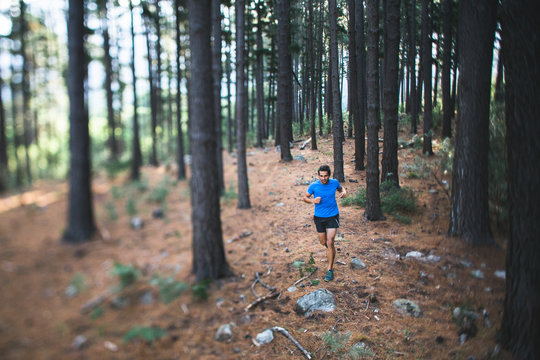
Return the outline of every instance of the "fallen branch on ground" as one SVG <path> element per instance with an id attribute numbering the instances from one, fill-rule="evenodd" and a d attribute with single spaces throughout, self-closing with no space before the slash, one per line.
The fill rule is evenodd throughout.
<path id="1" fill-rule="evenodd" d="M 274 291 L 262 297 L 257 298 L 255 301 L 248 305 L 244 308 L 244 311 L 248 311 L 260 303 L 268 299 L 276 297 L 280 295 L 282 293 Z"/>
<path id="2" fill-rule="evenodd" d="M 312 274 L 316 272 L 317 268 L 314 268 L 316 269 L 312 271 L 312 272 L 307 275 L 296 281 L 293 285 L 294 286 L 306 279 L 310 277 Z"/>
<path id="3" fill-rule="evenodd" d="M 288 331 L 281 327 L 276 326 L 271 328 L 272 331 L 276 331 L 281 333 L 292 341 L 302 352 L 306 357 L 307 359 L 311 359 L 311 357 L 310 353 L 305 350 L 299 343 L 299 342 L 292 337 L 293 336 L 289 334 Z"/>
<path id="4" fill-rule="evenodd" d="M 301 146 L 300 147 L 301 151 L 302 150 L 306 147 L 307 144 L 311 142 L 312 138 L 310 136 L 310 138 L 303 142 Z"/>
<path id="5" fill-rule="evenodd" d="M 229 244 L 233 242 L 249 236 L 253 234 L 254 233 L 248 230 L 247 231 L 243 231 L 240 235 L 233 238 L 227 240 L 227 244 Z"/>

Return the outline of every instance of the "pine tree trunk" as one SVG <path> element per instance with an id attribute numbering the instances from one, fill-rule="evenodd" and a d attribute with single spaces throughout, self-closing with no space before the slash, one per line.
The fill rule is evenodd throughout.
<path id="1" fill-rule="evenodd" d="M 310 113 L 309 111 L 310 122 L 311 150 L 317 150 L 316 127 L 316 86 L 317 84 L 315 67 L 314 34 L 313 0 L 308 0 L 308 21 L 309 21 L 307 30 L 308 32 L 307 48 L 308 68 L 309 72 L 308 81 L 308 95 L 310 103 Z"/>
<path id="2" fill-rule="evenodd" d="M 189 0 L 188 5 L 191 63 L 191 81 L 189 91 L 192 117 L 190 135 L 192 150 L 192 173 L 191 177 L 193 240 L 193 269 L 197 282 L 207 279 L 216 279 L 228 276 L 231 272 L 225 257 L 221 228 L 217 154 L 217 145 L 214 109 L 212 73 L 212 61 L 209 55 L 211 51 L 210 39 L 211 31 L 211 0 Z"/>
<path id="3" fill-rule="evenodd" d="M 261 4 L 257 4 L 257 74 L 256 79 L 257 101 L 257 147 L 262 148 L 263 146 L 262 142 L 264 135 L 265 120 L 264 103 L 264 80 L 263 76 L 264 70 L 263 44 L 262 33 L 263 28 L 262 17 L 262 11 Z"/>
<path id="4" fill-rule="evenodd" d="M 177 75 L 176 84 L 176 117 L 177 139 L 177 180 L 184 180 L 186 177 L 186 171 L 184 159 L 184 139 L 182 123 L 182 116 L 181 85 L 182 75 L 180 63 L 181 63 L 181 40 L 180 25 L 181 19 L 180 6 L 181 0 L 175 0 L 175 24 L 176 46 L 176 77 Z"/>
<path id="5" fill-rule="evenodd" d="M 4 104 L 2 93 L 3 89 L 3 80 L 1 72 L 0 75 L 0 192 L 7 190 L 8 170 L 7 143 L 6 128 L 6 120 Z"/>
<path id="6" fill-rule="evenodd" d="M 234 127 L 232 117 L 231 87 L 231 46 L 229 45 L 226 55 L 226 66 L 227 88 L 227 105 L 228 109 L 227 114 L 227 129 L 228 149 L 229 153 L 233 153 L 233 140 L 234 142 L 233 136 L 234 132 L 233 129 Z"/>
<path id="7" fill-rule="evenodd" d="M 29 31 L 26 19 L 26 6 L 24 0 L 19 0 L 20 16 L 20 53 L 22 57 L 22 84 L 23 106 L 22 110 L 23 118 L 23 141 L 25 152 L 25 159 L 27 183 L 31 184 L 32 180 L 31 163 L 29 153 L 32 135 L 31 122 L 31 109 L 30 100 L 31 98 L 29 73 L 30 65 L 26 51 L 26 33 Z"/>
<path id="8" fill-rule="evenodd" d="M 103 43 L 104 57 L 103 59 L 105 71 L 105 81 L 104 83 L 106 95 L 107 111 L 107 116 L 109 135 L 108 142 L 111 160 L 116 160 L 118 157 L 118 148 L 115 133 L 116 128 L 115 119 L 115 115 L 113 105 L 112 76 L 112 61 L 110 51 L 110 39 L 107 21 L 107 5 L 105 1 L 104 16 L 102 20 Z"/>
<path id="9" fill-rule="evenodd" d="M 362 0 L 355 0 L 356 4 L 355 10 L 356 38 L 356 44 L 357 62 L 358 68 L 356 73 L 357 75 L 357 95 L 358 116 L 357 125 L 355 125 L 355 170 L 365 170 L 364 162 L 365 154 L 366 150 L 365 145 L 365 127 L 367 115 L 366 76 L 365 32 L 364 5 Z"/>
<path id="10" fill-rule="evenodd" d="M 157 125 L 157 99 L 154 78 L 154 70 L 152 65 L 153 59 L 152 54 L 152 50 L 150 38 L 150 28 L 147 23 L 145 37 L 146 35 L 147 54 L 148 60 L 149 91 L 151 114 L 151 139 L 152 137 L 151 146 L 150 163 L 153 167 L 158 165 L 157 154 L 157 131 L 156 133 Z"/>
<path id="11" fill-rule="evenodd" d="M 506 288 L 501 331 L 503 346 L 511 351 L 516 359 L 540 359 L 540 276 L 540 263 L 537 258 L 540 251 L 540 229 L 538 220 L 540 216 L 540 193 L 537 188 L 540 175 L 537 155 L 540 151 L 538 139 L 540 135 L 540 103 L 537 98 L 540 91 L 540 73 L 538 63 L 540 44 L 538 40 L 538 2 L 531 0 L 518 2 L 503 2 L 502 9 L 504 66 L 506 86 L 505 93 L 508 156 L 509 233 L 506 262 Z"/>
<path id="12" fill-rule="evenodd" d="M 218 180 L 220 189 L 220 194 L 225 191 L 223 168 L 222 147 L 222 124 L 221 91 L 222 69 L 222 64 L 221 60 L 222 54 L 221 50 L 222 44 L 222 39 L 221 20 L 222 16 L 221 11 L 221 0 L 212 0 L 212 36 L 213 40 L 212 47 L 212 63 L 213 79 L 214 101 L 214 111 L 217 141 Z"/>
<path id="13" fill-rule="evenodd" d="M 330 23 L 330 31 L 331 37 L 330 44 L 331 70 L 332 93 L 333 109 L 333 148 L 334 152 L 333 156 L 334 162 L 334 178 L 340 182 L 344 182 L 343 145 L 344 138 L 343 133 L 343 128 L 341 106 L 341 97 L 339 79 L 339 73 L 337 29 L 337 9 L 336 0 L 328 0 Z"/>
<path id="14" fill-rule="evenodd" d="M 236 5 L 236 85 L 236 109 L 235 113 L 236 121 L 237 145 L 238 175 L 238 202 L 237 207 L 240 209 L 247 209 L 251 208 L 250 202 L 246 155 L 247 110 L 246 97 L 247 92 L 245 84 L 245 22 L 245 0 L 237 0 Z"/>
<path id="15" fill-rule="evenodd" d="M 348 0 L 349 14 L 350 14 L 349 21 L 349 104 L 350 134 L 352 135 L 353 126 L 354 128 L 355 139 L 358 137 L 360 124 L 360 116 L 358 102 L 358 78 L 357 71 L 358 73 L 356 35 L 356 0 Z M 357 152 L 356 147 L 359 143 L 355 140 L 355 153 Z"/>
<path id="16" fill-rule="evenodd" d="M 385 57 L 386 59 L 386 64 L 384 80 L 384 95 L 383 99 L 384 113 L 384 140 L 383 149 L 381 182 L 388 181 L 392 182 L 397 187 L 399 187 L 398 160 L 397 152 L 398 150 L 397 142 L 398 134 L 397 130 L 398 118 L 398 91 L 399 53 L 400 31 L 400 0 L 386 0 L 386 22 L 385 27 L 387 44 Z"/>
<path id="17" fill-rule="evenodd" d="M 502 49 L 499 49 L 498 53 L 497 62 L 497 71 L 495 85 L 495 89 L 494 98 L 495 102 L 499 103 L 503 103 L 504 101 L 504 93 L 503 80 L 504 76 L 503 57 Z"/>
<path id="18" fill-rule="evenodd" d="M 379 0 L 367 0 L 367 101 L 368 107 L 367 130 L 368 139 L 366 181 L 366 202 L 365 217 L 371 221 L 380 220 L 384 219 L 380 205 L 379 180 L 379 158 L 378 133 L 380 121 L 379 106 L 379 79 L 378 72 L 379 68 L 378 64 L 379 18 Z"/>
<path id="19" fill-rule="evenodd" d="M 459 75 L 459 114 L 456 126 L 455 150 L 453 170 L 451 205 L 451 214 L 449 234 L 453 236 L 461 236 L 466 243 L 475 244 L 490 244 L 494 242 L 489 223 L 488 190 L 489 109 L 490 105 L 491 69 L 497 5 L 496 0 L 464 0 L 459 3 L 459 25 L 458 29 L 460 46 Z"/>
<path id="20" fill-rule="evenodd" d="M 317 73 L 318 85 L 319 85 L 317 90 L 319 111 L 318 110 L 319 118 L 319 135 L 322 136 L 323 134 L 323 87 L 324 79 L 322 66 L 323 50 L 323 34 L 324 30 L 323 21 L 324 5 L 324 0 L 319 0 L 319 18 L 317 27 L 318 31 L 317 60 Z"/>
<path id="21" fill-rule="evenodd" d="M 291 72 L 292 74 L 290 47 L 291 40 L 290 35 L 290 5 L 288 0 L 277 0 L 278 26 L 278 84 L 277 107 L 277 118 L 279 122 L 280 136 L 281 160 L 285 162 L 292 161 L 292 157 L 289 145 L 289 129 L 292 118 L 292 81 Z"/>
<path id="22" fill-rule="evenodd" d="M 430 13 L 432 0 L 422 0 L 422 32 L 423 54 L 422 58 L 423 64 L 424 100 L 423 133 L 423 153 L 428 155 L 428 156 L 433 154 L 432 147 L 432 43 L 431 18 Z"/>
<path id="23" fill-rule="evenodd" d="M 410 35 L 409 52 L 408 56 L 410 73 L 410 96 L 411 122 L 411 133 L 416 135 L 417 131 L 418 117 L 419 109 L 418 111 L 417 94 L 417 89 L 416 82 L 417 84 L 416 69 L 416 0 L 410 0 L 411 5 L 410 26 Z"/>
<path id="24" fill-rule="evenodd" d="M 85 42 L 84 3 L 77 0 L 69 0 L 68 19 L 68 81 L 70 132 L 70 160 L 68 206 L 68 220 L 67 229 L 63 236 L 63 240 L 70 243 L 78 243 L 87 241 L 96 231 L 94 220 L 92 201 L 91 178 L 90 139 L 88 124 L 88 109 L 86 103 L 85 84 L 88 66 L 84 46 Z"/>
<path id="25" fill-rule="evenodd" d="M 444 34 L 443 37 L 444 40 L 443 45 L 443 64 L 441 80 L 442 86 L 443 117 L 443 121 L 442 134 L 443 138 L 452 136 L 451 122 L 454 115 L 451 108 L 451 77 L 451 63 L 452 41 L 452 0 L 444 0 L 442 5 L 443 9 Z"/>
<path id="26" fill-rule="evenodd" d="M 132 154 L 130 178 L 133 181 L 138 180 L 140 176 L 140 167 L 142 163 L 142 158 L 140 144 L 139 126 L 138 117 L 138 107 L 137 84 L 137 80 L 135 68 L 135 35 L 133 13 L 133 7 L 132 0 L 129 1 L 130 8 L 131 30 L 132 51 L 131 54 L 131 69 L 133 81 L 132 85 L 133 91 L 133 129 L 132 150 Z"/>

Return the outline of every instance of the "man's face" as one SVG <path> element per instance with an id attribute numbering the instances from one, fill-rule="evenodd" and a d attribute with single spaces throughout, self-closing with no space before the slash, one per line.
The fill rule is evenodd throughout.
<path id="1" fill-rule="evenodd" d="M 320 182 L 324 185 L 328 184 L 329 180 L 329 176 L 330 176 L 328 171 L 319 171 L 318 175 L 319 177 Z"/>

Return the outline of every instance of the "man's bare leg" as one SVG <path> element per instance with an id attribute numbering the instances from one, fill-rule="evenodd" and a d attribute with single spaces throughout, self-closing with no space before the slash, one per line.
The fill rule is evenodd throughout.
<path id="1" fill-rule="evenodd" d="M 326 270 L 333 270 L 334 260 L 335 260 L 336 250 L 334 244 L 334 239 L 338 230 L 335 228 L 327 228 L 326 231 L 326 239 L 327 251 L 328 265 L 328 269 Z"/>
<path id="2" fill-rule="evenodd" d="M 326 232 L 322 232 L 324 233 L 317 233 L 318 235 L 319 240 L 321 245 L 327 247 L 327 239 Z"/>

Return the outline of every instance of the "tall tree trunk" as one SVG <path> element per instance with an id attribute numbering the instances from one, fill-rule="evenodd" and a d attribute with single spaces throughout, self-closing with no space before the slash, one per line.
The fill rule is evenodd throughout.
<path id="1" fill-rule="evenodd" d="M 451 121 L 454 115 L 451 108 L 451 63 L 452 41 L 452 0 L 443 0 L 443 20 L 444 24 L 443 47 L 443 64 L 441 80 L 442 86 L 443 119 L 442 136 L 445 137 L 452 137 Z"/>
<path id="2" fill-rule="evenodd" d="M 2 93 L 3 89 L 3 79 L 0 71 L 0 192 L 5 191 L 7 187 L 8 171 L 7 143 L 6 128 L 7 127 L 6 120 L 5 111 Z"/>
<path id="3" fill-rule="evenodd" d="M 112 61 L 110 51 L 110 38 L 108 26 L 108 17 L 107 0 L 104 3 L 102 26 L 104 55 L 103 59 L 105 71 L 105 82 L 104 84 L 106 93 L 107 113 L 108 128 L 109 134 L 108 143 L 111 159 L 115 161 L 118 157 L 118 148 L 115 133 L 116 128 L 115 119 L 115 115 L 113 105 L 113 100 L 112 79 L 113 75 L 112 66 Z"/>
<path id="4" fill-rule="evenodd" d="M 466 243 L 477 244 L 490 244 L 494 242 L 489 224 L 488 189 L 489 114 L 491 82 L 491 69 L 497 5 L 496 0 L 464 0 L 459 3 L 459 25 L 458 29 L 460 46 L 459 75 L 459 113 L 456 129 L 455 152 L 453 170 L 451 205 L 451 214 L 449 234 L 453 236 L 461 236 Z"/>
<path id="5" fill-rule="evenodd" d="M 385 57 L 386 61 L 385 65 L 384 88 L 383 104 L 384 108 L 384 138 L 382 164 L 382 171 L 381 182 L 388 181 L 392 182 L 395 186 L 399 187 L 398 160 L 397 152 L 398 150 L 397 141 L 398 133 L 397 129 L 398 119 L 398 91 L 399 53 L 400 31 L 400 0 L 386 0 L 386 22 L 385 27 L 387 44 Z"/>
<path id="6" fill-rule="evenodd" d="M 357 132 L 355 128 L 359 127 L 359 116 L 360 118 L 358 103 L 358 78 L 357 73 L 358 69 L 357 62 L 356 29 L 356 7 L 355 0 L 348 0 L 349 15 L 349 74 L 349 87 L 348 98 L 350 127 L 349 125 L 349 136 L 352 137 L 352 130 L 355 129 L 355 136 Z"/>
<path id="7" fill-rule="evenodd" d="M 503 58 L 503 54 L 502 49 L 499 49 L 497 59 L 497 71 L 495 85 L 495 89 L 494 98 L 495 102 L 499 103 L 503 103 L 504 101 L 504 92 L 503 81 L 504 75 Z"/>
<path id="8" fill-rule="evenodd" d="M 237 207 L 240 209 L 247 209 L 251 208 L 249 192 L 249 187 L 247 170 L 246 151 L 247 115 L 246 111 L 247 109 L 246 98 L 247 90 L 245 84 L 245 0 L 236 0 L 236 9 L 236 108 L 235 115 L 236 119 L 237 145 L 238 173 L 238 202 Z"/>
<path id="9" fill-rule="evenodd" d="M 137 78 L 135 68 L 135 35 L 133 13 L 133 5 L 132 0 L 129 1 L 130 9 L 131 31 L 132 50 L 131 55 L 131 67 L 133 82 L 132 86 L 133 88 L 133 129 L 132 150 L 132 154 L 130 178 L 132 181 L 140 179 L 140 167 L 142 163 L 142 157 L 140 145 L 139 125 L 138 118 L 138 107 L 137 84 Z"/>
<path id="10" fill-rule="evenodd" d="M 184 159 L 184 137 L 183 132 L 182 119 L 181 84 L 182 80 L 181 63 L 181 36 L 180 29 L 181 15 L 180 8 L 181 0 L 175 0 L 175 18 L 176 52 L 176 111 L 177 142 L 177 179 L 182 180 L 186 178 L 186 171 Z"/>
<path id="11" fill-rule="evenodd" d="M 411 5 L 410 26 L 410 35 L 409 52 L 408 56 L 410 73 L 410 98 L 411 120 L 411 133 L 416 135 L 417 131 L 418 117 L 419 109 L 418 111 L 417 94 L 417 89 L 416 82 L 417 84 L 416 69 L 416 0 L 410 0 Z"/>
<path id="12" fill-rule="evenodd" d="M 292 120 L 292 106 L 291 102 L 292 98 L 292 74 L 290 47 L 291 42 L 290 27 L 290 5 L 288 0 L 277 0 L 278 30 L 278 85 L 277 108 L 277 118 L 279 122 L 280 136 L 281 160 L 285 162 L 292 161 L 292 157 L 289 145 L 289 127 Z"/>
<path id="13" fill-rule="evenodd" d="M 213 40 L 212 45 L 212 64 L 213 78 L 214 100 L 214 115 L 216 118 L 215 124 L 216 126 L 217 146 L 218 174 L 218 178 L 221 194 L 225 191 L 223 168 L 222 147 L 222 122 L 221 91 L 222 69 L 222 64 L 221 59 L 222 53 L 221 49 L 222 45 L 222 37 L 221 20 L 222 16 L 221 11 L 221 0 L 212 0 L 212 36 Z"/>
<path id="14" fill-rule="evenodd" d="M 435 66 L 435 72 L 433 82 L 434 80 L 433 89 L 433 93 L 432 108 L 433 108 L 437 107 L 438 91 L 439 67 L 440 68 L 439 64 L 440 50 L 440 34 L 439 32 L 437 36 L 438 36 L 436 44 L 436 55 L 434 60 Z M 432 4 L 432 11 L 434 11 L 433 6 Z M 433 21 L 431 21 L 431 24 L 433 24 Z M 431 33 L 431 35 L 433 31 L 432 29 Z M 436 16 L 434 15 L 432 14 L 432 16 Z"/>
<path id="15" fill-rule="evenodd" d="M 317 28 L 318 28 L 317 63 L 317 69 L 318 87 L 317 92 L 318 96 L 319 116 L 319 135 L 322 136 L 323 134 L 323 86 L 324 80 L 322 64 L 323 52 L 323 35 L 324 29 L 323 22 L 324 4 L 324 0 L 319 0 L 319 18 Z"/>
<path id="16" fill-rule="evenodd" d="M 197 281 L 227 277 L 231 272 L 225 257 L 221 228 L 217 154 L 217 141 L 214 111 L 212 72 L 211 48 L 210 42 L 211 26 L 211 0 L 189 0 L 188 6 L 191 64 L 191 82 L 189 90 L 190 103 L 193 108 L 190 116 L 192 116 L 190 135 L 192 151 L 192 173 L 191 177 L 193 240 L 193 269 Z"/>
<path id="17" fill-rule="evenodd" d="M 313 4 L 313 0 L 309 0 L 308 5 L 308 30 L 307 51 L 309 74 L 308 88 L 309 87 L 308 93 L 310 104 L 310 122 L 311 126 L 310 130 L 311 142 L 311 150 L 317 150 L 316 127 L 316 86 L 317 84 L 315 66 L 314 36 L 314 25 Z"/>
<path id="18" fill-rule="evenodd" d="M 423 154 L 433 155 L 432 144 L 432 41 L 431 18 L 430 14 L 432 5 L 432 0 L 422 0 L 422 21 L 423 65 L 424 98 L 423 132 Z"/>
<path id="19" fill-rule="evenodd" d="M 148 61 L 149 83 L 150 102 L 151 114 L 151 139 L 152 137 L 151 145 L 150 164 L 153 166 L 158 166 L 157 153 L 157 131 L 156 131 L 158 124 L 157 125 L 158 113 L 157 105 L 156 85 L 154 79 L 154 70 L 152 64 L 153 60 L 152 55 L 152 50 L 150 38 L 150 26 L 147 24 L 145 33 L 146 39 Z"/>
<path id="20" fill-rule="evenodd" d="M 379 0 L 367 0 L 367 21 L 368 25 L 367 32 L 367 102 L 368 106 L 367 131 L 368 139 L 366 181 L 366 202 L 365 217 L 370 221 L 381 220 L 385 218 L 382 213 L 380 204 L 379 181 L 379 158 L 378 135 L 380 120 L 378 95 L 379 91 L 378 61 L 379 21 Z"/>
<path id="21" fill-rule="evenodd" d="M 358 119 L 355 124 L 355 170 L 365 170 L 364 159 L 366 150 L 365 147 L 365 129 L 367 110 L 366 68 L 365 39 L 365 34 L 364 27 L 365 22 L 364 15 L 364 4 L 362 0 L 355 0 L 356 4 L 355 11 L 356 39 L 356 50 L 358 62 L 357 77 L 357 93 Z"/>
<path id="22" fill-rule="evenodd" d="M 23 134 L 25 154 L 26 175 L 28 183 L 32 183 L 32 175 L 30 162 L 29 149 L 32 137 L 31 122 L 31 118 L 32 114 L 30 104 L 31 95 L 30 88 L 30 78 L 29 80 L 30 64 L 26 51 L 26 34 L 28 31 L 28 25 L 26 19 L 26 5 L 24 0 L 19 0 L 20 16 L 20 53 L 22 57 L 22 84 L 23 106 L 22 110 L 23 118 Z"/>
<path id="23" fill-rule="evenodd" d="M 265 120 L 264 105 L 264 79 L 263 75 L 264 71 L 264 58 L 263 53 L 264 53 L 262 33 L 263 31 L 262 12 L 263 10 L 259 2 L 257 5 L 257 55 L 257 74 L 256 78 L 257 98 L 257 146 L 262 149 L 263 145 L 262 142 L 264 135 Z"/>
<path id="24" fill-rule="evenodd" d="M 227 115 L 227 131 L 228 149 L 229 153 L 233 153 L 233 130 L 234 126 L 232 120 L 232 113 L 231 90 L 231 47 L 229 44 L 228 50 L 226 54 L 226 66 L 227 88 L 227 104 L 228 108 Z"/>
<path id="25" fill-rule="evenodd" d="M 13 153 L 16 166 L 15 181 L 16 186 L 19 187 L 22 185 L 23 177 L 23 172 L 21 162 L 18 155 L 18 150 L 20 146 L 20 142 L 19 121 L 19 114 L 17 104 L 17 87 L 14 80 L 14 78 L 12 75 L 10 82 L 11 104 L 13 140 Z M 13 57 L 10 57 L 10 70 L 11 74 L 15 73 L 13 61 Z"/>
<path id="26" fill-rule="evenodd" d="M 334 162 L 334 178 L 340 182 L 344 182 L 345 180 L 344 174 L 343 153 L 343 144 L 344 138 L 341 105 L 341 97 L 339 79 L 339 72 L 337 29 L 337 9 L 336 0 L 328 0 L 330 23 L 330 33 L 331 37 L 330 44 L 331 70 L 332 93 L 333 109 L 333 148 L 334 152 L 333 156 Z"/>
<path id="27" fill-rule="evenodd" d="M 540 193 L 537 188 L 540 171 L 536 154 L 540 153 L 538 138 L 540 137 L 540 103 L 537 98 L 540 91 L 540 68 L 538 64 L 540 45 L 538 34 L 537 1 L 526 0 L 519 2 L 503 2 L 503 31 L 502 35 L 506 86 L 505 93 L 507 136 L 507 147 L 509 163 L 508 174 L 509 216 L 509 236 L 506 263 L 506 291 L 501 329 L 503 346 L 511 351 L 516 359 L 540 359 L 540 276 L 540 263 L 537 258 L 540 251 L 540 228 L 538 220 L 540 216 Z"/>
<path id="28" fill-rule="evenodd" d="M 96 231 L 92 203 L 91 175 L 90 140 L 88 123 L 89 123 L 85 84 L 88 66 L 84 46 L 85 42 L 84 3 L 77 0 L 69 0 L 68 19 L 68 73 L 67 77 L 70 108 L 70 160 L 68 206 L 68 220 L 67 229 L 63 236 L 63 240 L 70 243 L 78 243 L 87 241 Z"/>

